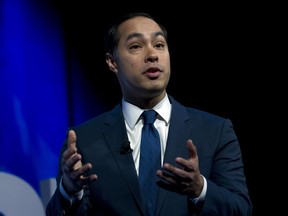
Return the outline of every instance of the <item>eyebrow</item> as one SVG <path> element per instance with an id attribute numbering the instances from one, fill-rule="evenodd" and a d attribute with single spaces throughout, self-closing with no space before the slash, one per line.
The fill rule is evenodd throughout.
<path id="1" fill-rule="evenodd" d="M 126 41 L 130 40 L 132 38 L 143 38 L 144 36 L 144 34 L 136 32 L 136 33 L 129 34 Z M 161 36 L 165 38 L 163 32 L 161 31 L 159 31 L 152 34 L 153 39 L 154 38 L 159 37 L 157 36 Z"/>

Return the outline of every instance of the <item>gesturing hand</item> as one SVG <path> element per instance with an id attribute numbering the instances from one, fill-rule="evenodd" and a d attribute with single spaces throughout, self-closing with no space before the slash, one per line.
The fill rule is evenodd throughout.
<path id="1" fill-rule="evenodd" d="M 198 160 L 197 149 L 190 138 L 186 143 L 189 154 L 189 158 L 185 159 L 181 157 L 177 157 L 175 160 L 179 166 L 177 167 L 167 163 L 163 165 L 162 169 L 157 171 L 157 175 L 160 179 L 158 185 L 168 190 L 176 192 L 187 195 L 191 197 L 198 197 L 203 189 L 204 182 L 203 178 L 200 173 Z"/>
<path id="2" fill-rule="evenodd" d="M 89 176 L 84 176 L 85 173 L 92 168 L 92 164 L 91 163 L 87 163 L 83 165 L 82 164 L 81 160 L 82 156 L 78 153 L 77 154 L 76 141 L 76 136 L 75 131 L 71 130 L 68 132 L 67 149 L 63 152 L 61 163 L 62 163 L 63 181 L 63 188 L 64 186 L 66 192 L 70 195 L 72 195 L 78 192 L 87 186 L 90 182 L 94 181 L 98 178 L 96 174 L 88 175 Z"/>

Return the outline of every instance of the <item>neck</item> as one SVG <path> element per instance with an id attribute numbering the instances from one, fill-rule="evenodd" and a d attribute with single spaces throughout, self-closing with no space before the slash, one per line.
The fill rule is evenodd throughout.
<path id="1" fill-rule="evenodd" d="M 124 100 L 142 109 L 151 109 L 157 105 L 166 95 L 166 91 L 165 91 L 160 94 L 156 96 L 150 97 L 134 97 L 136 98 L 129 97 L 125 97 L 124 95 Z"/>

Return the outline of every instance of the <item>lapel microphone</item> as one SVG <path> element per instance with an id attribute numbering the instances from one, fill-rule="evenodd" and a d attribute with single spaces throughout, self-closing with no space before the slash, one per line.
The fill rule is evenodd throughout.
<path id="1" fill-rule="evenodd" d="M 125 140 L 121 146 L 120 150 L 120 154 L 124 155 L 125 154 L 131 153 L 133 151 L 130 146 L 130 141 L 129 140 Z"/>

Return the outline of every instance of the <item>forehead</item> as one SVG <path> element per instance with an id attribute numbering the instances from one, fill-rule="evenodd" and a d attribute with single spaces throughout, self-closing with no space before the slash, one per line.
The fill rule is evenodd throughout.
<path id="1" fill-rule="evenodd" d="M 150 35 L 156 32 L 162 32 L 162 31 L 159 25 L 153 20 L 146 17 L 135 17 L 125 21 L 121 24 L 119 26 L 118 31 L 121 39 L 122 38 L 128 38 L 130 34 L 131 35 L 136 33 L 140 33 L 144 35 Z"/>

